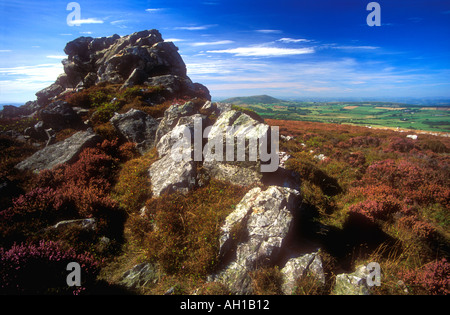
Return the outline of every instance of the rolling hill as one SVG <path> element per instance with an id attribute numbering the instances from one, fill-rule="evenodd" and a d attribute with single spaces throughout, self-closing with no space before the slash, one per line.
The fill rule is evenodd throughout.
<path id="1" fill-rule="evenodd" d="M 248 105 L 263 104 L 273 104 L 286 102 L 267 95 L 255 95 L 257 96 L 239 97 L 235 97 L 224 100 L 222 101 L 225 103 L 231 103 L 236 105 L 240 105 L 244 104 Z"/>

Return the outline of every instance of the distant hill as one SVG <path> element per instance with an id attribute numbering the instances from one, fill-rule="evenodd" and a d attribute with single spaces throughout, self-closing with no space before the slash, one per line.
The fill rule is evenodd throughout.
<path id="1" fill-rule="evenodd" d="M 281 103 L 286 102 L 267 95 L 256 95 L 258 96 L 238 97 L 230 98 L 222 101 L 222 102 L 227 103 L 231 103 L 237 105 L 248 104 L 246 105 L 265 104 L 270 104 Z"/>

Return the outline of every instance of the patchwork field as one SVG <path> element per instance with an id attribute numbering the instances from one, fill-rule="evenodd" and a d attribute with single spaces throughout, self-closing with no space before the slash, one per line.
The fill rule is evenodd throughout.
<path id="1" fill-rule="evenodd" d="M 394 103 L 370 102 L 288 102 L 280 101 L 279 103 L 263 104 L 264 103 L 243 104 L 239 104 L 239 106 L 251 109 L 258 113 L 264 118 L 283 120 L 308 121 L 366 126 L 377 128 L 382 127 L 410 130 L 421 130 L 425 131 L 450 133 L 450 113 L 448 107 L 426 107 Z"/>

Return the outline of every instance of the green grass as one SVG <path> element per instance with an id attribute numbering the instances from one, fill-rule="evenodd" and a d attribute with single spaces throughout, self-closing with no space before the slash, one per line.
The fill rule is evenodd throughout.
<path id="1" fill-rule="evenodd" d="M 248 105 L 240 104 L 240 106 L 253 110 L 258 113 L 261 117 L 266 118 L 284 120 L 308 121 L 330 123 L 357 125 L 376 127 L 381 127 L 396 128 L 437 132 L 450 132 L 450 112 L 445 108 L 427 108 L 405 104 L 373 102 L 329 102 L 281 102 L 277 103 L 265 104 L 261 103 Z"/>

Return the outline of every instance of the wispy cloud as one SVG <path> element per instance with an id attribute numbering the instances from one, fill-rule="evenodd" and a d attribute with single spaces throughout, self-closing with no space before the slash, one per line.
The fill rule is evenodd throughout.
<path id="1" fill-rule="evenodd" d="M 0 68 L 0 88 L 2 101 L 13 100 L 17 100 L 17 96 L 33 98 L 36 92 L 52 84 L 61 73 L 63 73 L 63 65 L 59 62 L 55 63 L 41 64 L 33 66 L 25 66 L 4 68 Z"/>
<path id="2" fill-rule="evenodd" d="M 164 10 L 161 8 L 148 8 L 150 9 L 146 9 L 145 11 L 151 13 L 153 13 L 158 12 Z"/>
<path id="3" fill-rule="evenodd" d="M 206 30 L 213 27 L 217 26 L 217 24 L 210 24 L 212 25 L 195 26 L 189 26 L 175 27 L 174 30 L 186 30 L 193 31 L 202 30 Z"/>
<path id="4" fill-rule="evenodd" d="M 12 50 L 6 49 L 2 50 L 0 50 L 0 53 L 5 53 L 12 52 Z"/>
<path id="5" fill-rule="evenodd" d="M 190 44 L 192 46 L 197 47 L 202 46 L 206 46 L 223 45 L 230 44 L 234 43 L 234 41 L 228 40 L 220 40 L 222 41 L 206 42 L 198 42 Z"/>
<path id="6" fill-rule="evenodd" d="M 182 42 L 186 41 L 185 39 L 173 38 L 168 38 L 164 40 L 167 42 Z"/>
<path id="7" fill-rule="evenodd" d="M 283 32 L 280 30 L 264 29 L 259 29 L 261 30 L 257 30 L 255 31 L 259 33 L 270 34 L 278 34 Z"/>
<path id="8" fill-rule="evenodd" d="M 255 46 L 251 47 L 241 47 L 222 50 L 211 50 L 206 52 L 211 53 L 223 53 L 232 54 L 236 56 L 257 57 L 271 57 L 290 56 L 295 55 L 310 54 L 316 51 L 312 48 L 307 48 L 291 49 L 274 47 L 260 46 Z"/>
<path id="9" fill-rule="evenodd" d="M 74 20 L 73 23 L 76 24 L 80 25 L 85 24 L 103 24 L 104 22 L 104 21 L 99 19 L 93 18 L 87 18 L 89 19 L 84 19 Z"/>
<path id="10" fill-rule="evenodd" d="M 311 40 L 303 39 L 284 38 L 282 38 L 278 40 L 277 41 L 285 43 L 294 43 L 307 42 L 311 42 Z"/>
<path id="11" fill-rule="evenodd" d="M 332 47 L 336 49 L 349 50 L 375 50 L 380 48 L 381 47 L 373 46 L 334 46 Z"/>

